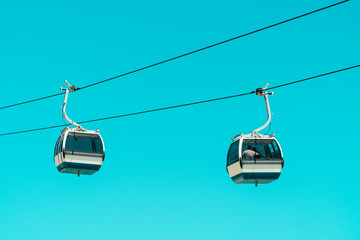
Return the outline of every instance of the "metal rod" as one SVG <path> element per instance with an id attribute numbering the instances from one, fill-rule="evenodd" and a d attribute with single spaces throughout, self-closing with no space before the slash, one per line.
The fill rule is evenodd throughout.
<path id="1" fill-rule="evenodd" d="M 65 81 L 70 88 L 71 89 L 66 89 L 60 88 L 61 92 L 63 90 L 65 90 L 65 95 L 63 104 L 62 109 L 62 114 L 66 121 L 68 122 L 77 128 L 83 129 L 82 128 L 80 125 L 73 121 L 67 116 L 66 111 L 66 106 L 69 92 L 72 91 L 72 86 L 69 86 L 68 82 L 66 81 Z"/>
<path id="2" fill-rule="evenodd" d="M 271 121 L 271 116 L 272 114 L 270 108 L 268 97 L 268 93 L 264 93 L 264 97 L 267 110 L 267 114 L 268 118 L 266 123 L 261 127 L 253 131 L 253 133 L 257 133 L 262 130 L 266 128 L 269 124 Z"/>
<path id="3" fill-rule="evenodd" d="M 264 96 L 266 106 L 267 110 L 267 114 L 268 118 L 265 124 L 261 127 L 253 131 L 252 134 L 256 134 L 260 131 L 264 129 L 269 125 L 271 121 L 271 117 L 272 113 L 271 114 L 270 106 L 268 98 L 268 95 L 273 95 L 273 92 L 267 93 L 269 92 L 264 92 L 269 85 L 270 84 L 265 84 L 267 85 L 263 88 L 259 88 L 255 90 L 256 95 L 260 96 Z"/>

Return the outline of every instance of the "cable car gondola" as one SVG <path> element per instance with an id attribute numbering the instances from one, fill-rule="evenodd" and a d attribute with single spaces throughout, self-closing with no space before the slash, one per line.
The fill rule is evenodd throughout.
<path id="1" fill-rule="evenodd" d="M 227 171 L 233 182 L 238 184 L 249 183 L 255 184 L 256 186 L 260 183 L 269 183 L 279 178 L 284 164 L 283 154 L 279 143 L 274 136 L 276 134 L 266 135 L 259 134 L 258 132 L 266 128 L 271 121 L 271 113 L 268 98 L 268 94 L 273 96 L 273 93 L 268 93 L 263 91 L 268 87 L 268 83 L 264 88 L 259 88 L 254 92 L 259 96 L 264 96 L 267 110 L 268 119 L 265 125 L 255 130 L 250 134 L 245 135 L 240 134 L 233 138 L 232 137 L 233 142 L 230 146 L 227 157 Z"/>
<path id="2" fill-rule="evenodd" d="M 76 90 L 76 86 L 70 86 L 66 80 L 66 83 L 69 87 L 69 89 L 60 89 L 66 91 L 65 94 L 64 103 L 62 108 L 64 117 L 68 122 L 77 128 L 70 128 L 68 127 L 61 131 L 61 134 L 56 143 L 54 154 L 54 158 L 55 164 L 59 172 L 76 174 L 80 177 L 80 174 L 91 175 L 98 171 L 102 165 L 105 155 L 105 150 L 102 138 L 98 130 L 94 131 L 84 129 L 78 124 L 69 119 L 66 114 L 66 106 L 68 93 Z"/>

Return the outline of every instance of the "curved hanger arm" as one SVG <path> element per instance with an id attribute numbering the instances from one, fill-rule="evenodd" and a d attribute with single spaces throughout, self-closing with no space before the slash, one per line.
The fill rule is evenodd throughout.
<path id="1" fill-rule="evenodd" d="M 60 88 L 61 92 L 63 90 L 65 90 L 65 95 L 63 104 L 62 109 L 62 114 L 66 121 L 68 122 L 77 128 L 82 129 L 83 129 L 80 125 L 73 121 L 67 116 L 66 111 L 66 106 L 69 92 L 75 91 L 77 90 L 75 85 L 72 85 L 72 86 L 66 81 L 64 82 L 68 85 L 69 89 Z"/>
<path id="2" fill-rule="evenodd" d="M 271 120 L 271 116 L 272 114 L 270 108 L 268 97 L 268 93 L 265 93 L 264 96 L 266 106 L 267 110 L 267 114 L 268 118 L 265 124 L 261 127 L 253 131 L 253 133 L 257 133 L 262 130 L 264 129 L 270 124 Z"/>
<path id="3" fill-rule="evenodd" d="M 260 131 L 264 129 L 269 125 L 271 121 L 271 117 L 272 115 L 268 98 L 268 95 L 273 95 L 273 92 L 267 93 L 269 92 L 263 92 L 268 86 L 270 84 L 268 84 L 263 88 L 258 89 L 255 91 L 258 96 L 264 96 L 267 112 L 268 119 L 267 120 L 265 124 L 261 127 L 253 131 L 252 134 L 256 134 Z"/>

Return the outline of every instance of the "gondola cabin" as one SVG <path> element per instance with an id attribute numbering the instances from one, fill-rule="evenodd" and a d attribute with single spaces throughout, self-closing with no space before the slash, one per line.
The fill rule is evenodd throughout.
<path id="1" fill-rule="evenodd" d="M 105 150 L 103 141 L 100 134 L 96 131 L 91 131 L 87 130 L 83 131 L 75 128 L 73 129 L 65 129 L 57 140 L 54 153 L 54 158 L 55 164 L 57 168 L 60 173 L 70 173 L 79 175 L 82 174 L 87 175 L 91 175 L 98 171 L 102 165 L 103 161 L 105 157 Z"/>
<path id="2" fill-rule="evenodd" d="M 280 145 L 273 135 L 257 135 L 260 137 L 254 137 L 250 135 L 240 135 L 230 146 L 227 157 L 227 171 L 234 183 L 252 183 L 256 185 L 259 183 L 269 183 L 279 178 L 284 165 L 284 161 Z"/>

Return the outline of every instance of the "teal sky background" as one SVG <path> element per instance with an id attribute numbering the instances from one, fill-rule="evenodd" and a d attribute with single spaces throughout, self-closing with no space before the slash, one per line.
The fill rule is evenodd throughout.
<path id="1" fill-rule="evenodd" d="M 270 133 L 275 133 L 284 153 L 285 165 L 280 178 L 273 183 L 256 186 L 233 184 L 226 171 L 226 156 L 232 137 L 242 132 L 246 135 L 266 122 L 264 99 L 254 95 L 148 114 L 85 124 L 85 129 L 100 130 L 106 146 L 106 158 L 100 171 L 89 177 L 58 173 L 53 160 L 54 146 L 62 128 L 0 137 L 2 170 L 0 176 L 0 239 L 157 239 L 355 239 L 360 239 L 360 194 L 358 182 L 360 165 L 358 131 L 360 113 L 358 88 L 360 69 L 355 69 L 275 90 L 270 99 L 273 117 Z M 0 5 L 1 39 L 0 37 L 1 106 L 58 93 L 65 80 L 80 87 L 160 61 L 332 4 L 337 1 L 263 1 L 204 0 L 160 1 L 65 1 L 3 1 Z M 360 3 L 354 0 L 338 6 L 178 60 L 70 94 L 66 113 L 76 122 L 249 92 L 268 83 L 273 86 L 359 64 L 359 43 Z M 2 133 L 63 124 L 61 109 L 63 95 L 38 102 L 0 110 Z"/>

